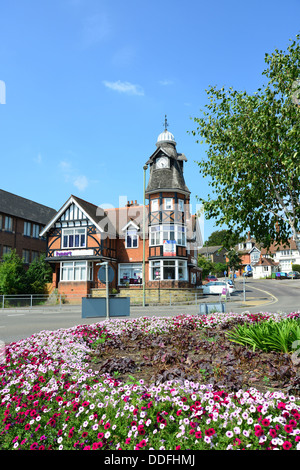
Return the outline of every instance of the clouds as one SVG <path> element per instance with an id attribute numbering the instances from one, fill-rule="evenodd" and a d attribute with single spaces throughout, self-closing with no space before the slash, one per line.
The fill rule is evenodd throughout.
<path id="1" fill-rule="evenodd" d="M 71 163 L 65 160 L 59 162 L 59 169 L 60 171 L 63 175 L 66 183 L 70 183 L 74 186 L 81 192 L 85 191 L 85 190 L 89 185 L 89 181 L 87 177 L 76 170 Z"/>
<path id="2" fill-rule="evenodd" d="M 103 81 L 104 86 L 120 93 L 128 94 L 129 95 L 133 95 L 144 96 L 144 92 L 143 88 L 139 85 L 133 84 L 129 82 L 123 82 L 119 80 L 118 81 L 112 82 L 107 81 Z"/>

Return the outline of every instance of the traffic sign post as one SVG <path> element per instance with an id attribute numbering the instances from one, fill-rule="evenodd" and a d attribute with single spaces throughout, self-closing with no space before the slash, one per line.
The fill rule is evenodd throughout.
<path id="1" fill-rule="evenodd" d="M 104 262 L 102 263 L 98 263 L 96 264 L 101 266 L 101 267 L 98 272 L 98 279 L 102 282 L 106 284 L 106 318 L 109 319 L 109 282 L 112 282 L 114 278 L 114 271 L 112 267 L 111 266 L 110 267 L 108 262 Z"/>

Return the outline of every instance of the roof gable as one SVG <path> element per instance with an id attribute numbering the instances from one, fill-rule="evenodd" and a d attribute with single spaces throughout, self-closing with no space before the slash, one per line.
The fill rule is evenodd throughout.
<path id="1" fill-rule="evenodd" d="M 80 220 L 85 219 L 97 226 L 102 233 L 103 229 L 97 224 L 96 218 L 97 206 L 91 204 L 72 195 L 66 202 L 56 214 L 48 223 L 44 228 L 40 234 L 40 236 L 44 236 L 57 222 L 62 221 L 60 222 L 75 220 Z"/>

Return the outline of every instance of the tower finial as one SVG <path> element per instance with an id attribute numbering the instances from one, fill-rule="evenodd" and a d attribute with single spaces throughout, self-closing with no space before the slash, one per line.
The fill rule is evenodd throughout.
<path id="1" fill-rule="evenodd" d="M 169 125 L 167 121 L 167 115 L 165 115 L 165 121 L 164 122 L 165 130 L 167 130 L 167 128 Z"/>

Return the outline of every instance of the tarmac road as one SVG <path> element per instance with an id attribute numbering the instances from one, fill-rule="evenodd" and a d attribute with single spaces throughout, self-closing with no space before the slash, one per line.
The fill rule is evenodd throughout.
<path id="1" fill-rule="evenodd" d="M 65 306 L 6 309 L 0 309 L 0 340 L 8 344 L 28 337 L 35 333 L 45 330 L 53 331 L 62 328 L 68 328 L 83 324 L 92 324 L 103 320 L 98 318 L 81 318 L 81 306 L 73 306 L 63 305 Z M 256 312 L 260 311 L 273 313 L 280 312 L 291 312 L 300 310 L 300 280 L 257 280 L 247 279 L 245 283 L 245 302 L 243 290 L 243 280 L 236 280 L 237 292 L 231 296 L 230 300 L 226 302 L 226 312 L 234 312 L 239 313 L 245 311 Z M 200 313 L 199 301 L 198 305 L 148 306 L 144 307 L 130 306 L 130 317 L 119 317 L 122 318 L 136 318 L 142 316 L 175 316 L 181 314 L 188 314 L 195 315 Z M 217 296 L 205 296 L 201 302 L 215 302 L 219 300 Z"/>

